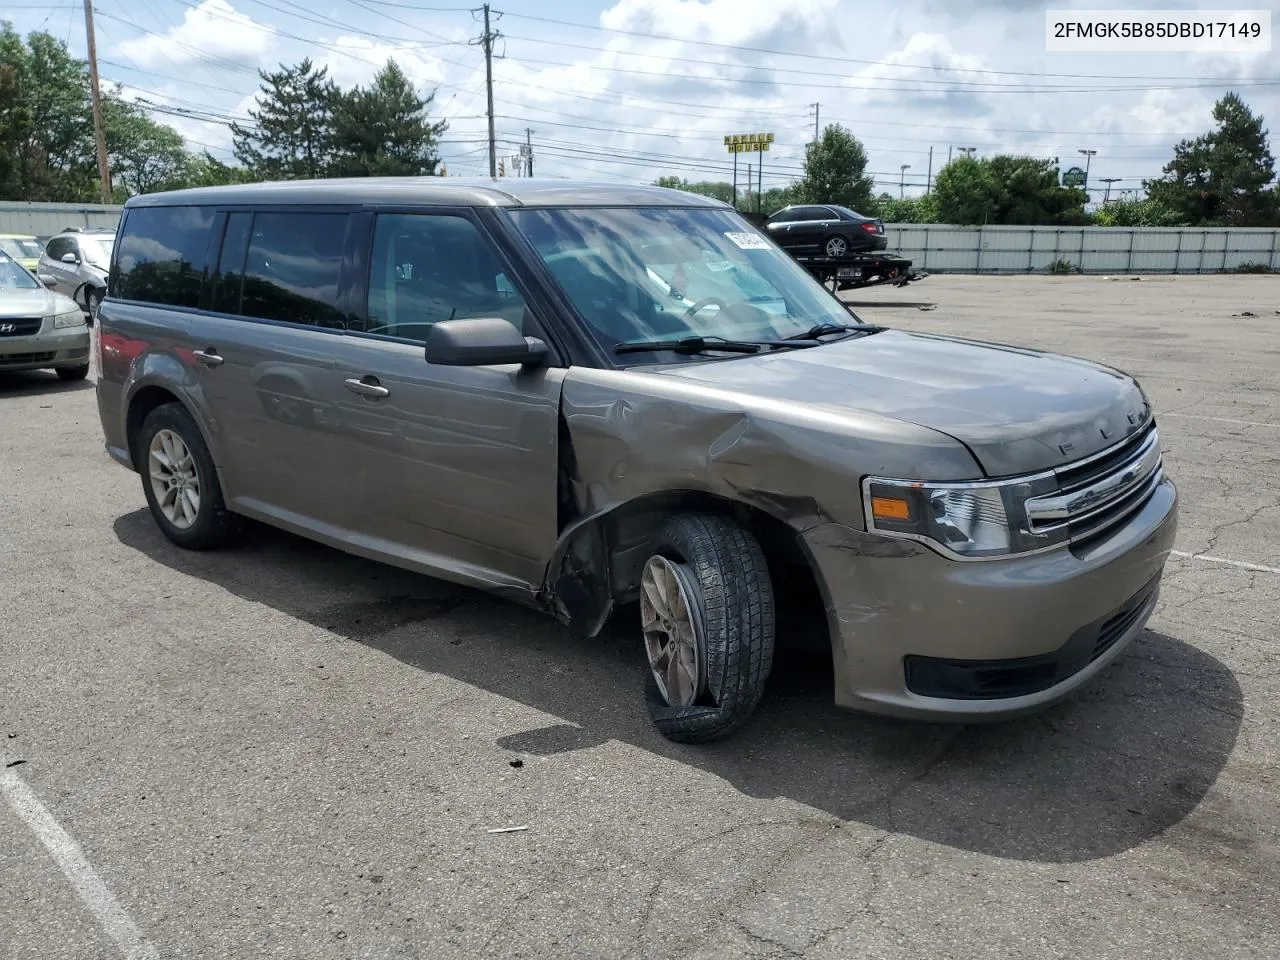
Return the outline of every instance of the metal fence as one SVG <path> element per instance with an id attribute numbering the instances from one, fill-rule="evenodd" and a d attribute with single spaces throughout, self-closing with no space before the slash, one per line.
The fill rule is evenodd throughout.
<path id="1" fill-rule="evenodd" d="M 984 227 L 914 224 L 885 224 L 889 249 L 913 260 L 916 269 L 940 273 L 1024 273 L 1047 272 L 1054 268 L 1091 273 L 1215 273 L 1258 264 L 1280 272 L 1280 229 L 992 226 Z"/>
<path id="2" fill-rule="evenodd" d="M 35 236 L 43 240 L 70 227 L 101 227 L 115 229 L 123 207 L 113 205 L 37 203 L 9 201 L 0 201 L 0 233 L 14 233 Z"/>

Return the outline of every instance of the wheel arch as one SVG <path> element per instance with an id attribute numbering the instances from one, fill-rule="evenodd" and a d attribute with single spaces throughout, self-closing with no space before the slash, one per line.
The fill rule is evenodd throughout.
<path id="1" fill-rule="evenodd" d="M 182 395 L 167 384 L 155 382 L 145 382 L 132 389 L 125 404 L 124 420 L 126 446 L 133 468 L 141 473 L 137 440 L 143 424 L 150 413 L 157 408 L 168 403 L 176 403 L 183 407 L 192 418 L 196 425 L 215 465 L 215 469 L 220 469 L 211 437 L 206 426 Z"/>
<path id="2" fill-rule="evenodd" d="M 752 534 L 763 548 L 775 586 L 784 585 L 788 600 L 821 604 L 823 595 L 816 565 L 796 527 L 761 506 L 696 489 L 655 491 L 609 507 L 566 527 L 549 564 L 543 592 L 558 619 L 589 637 L 598 634 L 616 605 L 635 599 L 643 565 L 651 552 L 651 543 L 666 517 L 683 512 L 702 512 L 728 517 Z"/>

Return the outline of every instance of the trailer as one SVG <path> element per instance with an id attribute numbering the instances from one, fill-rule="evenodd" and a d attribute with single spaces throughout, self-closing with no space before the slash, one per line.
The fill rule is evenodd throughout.
<path id="1" fill-rule="evenodd" d="M 844 290 L 886 284 L 902 286 L 922 279 L 928 275 L 912 270 L 912 260 L 886 252 L 854 253 L 840 258 L 831 258 L 820 256 L 793 255 L 797 262 L 818 280 L 834 292 Z"/>

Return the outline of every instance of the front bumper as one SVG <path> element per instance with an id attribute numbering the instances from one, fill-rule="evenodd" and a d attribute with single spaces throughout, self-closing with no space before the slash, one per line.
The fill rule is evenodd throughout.
<path id="1" fill-rule="evenodd" d="M 88 327 L 83 325 L 72 327 L 54 328 L 50 319 L 46 318 L 37 333 L 25 336 L 0 336 L 0 372 L 9 372 L 81 366 L 90 362 L 90 333 Z"/>
<path id="2" fill-rule="evenodd" d="M 803 534 L 818 574 L 832 638 L 836 704 L 869 712 L 940 721 L 1000 719 L 1041 710 L 1084 685 L 1111 663 L 1143 628 L 1157 601 L 1160 577 L 1177 531 L 1177 495 L 1173 483 L 1165 478 L 1140 510 L 1102 541 L 1083 550 L 1067 549 L 1007 560 L 962 563 L 946 559 L 922 545 L 886 538 L 831 522 Z"/>

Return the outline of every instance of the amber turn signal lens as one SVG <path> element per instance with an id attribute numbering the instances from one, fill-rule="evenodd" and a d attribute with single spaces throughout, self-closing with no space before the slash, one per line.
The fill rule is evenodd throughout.
<path id="1" fill-rule="evenodd" d="M 871 502 L 873 515 L 876 519 L 885 520 L 906 521 L 910 519 L 910 511 L 908 501 L 904 499 L 881 497 L 873 497 Z"/>

